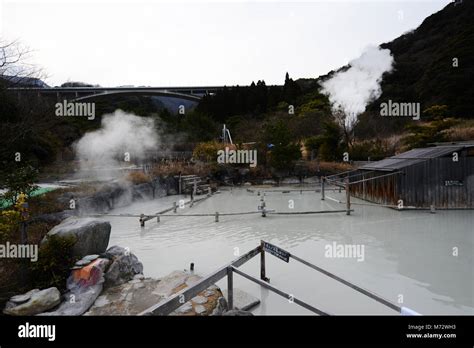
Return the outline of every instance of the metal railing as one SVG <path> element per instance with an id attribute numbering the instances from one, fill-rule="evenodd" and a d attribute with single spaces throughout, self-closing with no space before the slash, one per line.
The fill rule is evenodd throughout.
<path id="1" fill-rule="evenodd" d="M 260 245 L 250 251 L 198 281 L 193 285 L 180 291 L 168 298 L 141 312 L 140 315 L 167 315 L 171 313 L 206 289 L 225 277 L 227 277 L 227 300 L 229 309 L 234 309 L 233 278 L 233 272 L 281 296 L 298 305 L 319 315 L 329 315 L 329 313 L 313 306 L 269 284 L 271 280 L 266 277 L 265 254 L 267 252 L 280 259 L 288 263 L 292 259 L 301 263 L 321 273 L 386 306 L 400 313 L 403 308 L 374 293 L 348 281 L 303 259 L 298 257 L 279 247 L 262 240 Z M 242 265 L 254 257 L 260 254 L 260 280 L 238 269 Z"/>

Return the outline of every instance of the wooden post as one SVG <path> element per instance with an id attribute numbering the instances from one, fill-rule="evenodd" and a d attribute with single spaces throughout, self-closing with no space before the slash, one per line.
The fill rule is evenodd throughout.
<path id="1" fill-rule="evenodd" d="M 179 175 L 179 181 L 178 186 L 179 184 L 179 188 L 178 192 L 180 196 L 182 192 L 182 183 L 181 172 Z"/>
<path id="2" fill-rule="evenodd" d="M 366 200 L 366 186 L 365 175 L 366 174 L 362 175 L 362 179 L 365 181 L 362 182 L 363 188 L 363 199 Z"/>
<path id="3" fill-rule="evenodd" d="M 265 257 L 264 243 L 263 239 L 262 241 L 261 239 L 260 252 L 260 258 L 261 276 L 260 274 L 261 280 L 268 282 L 270 281 L 270 279 L 266 277 Z"/>
<path id="4" fill-rule="evenodd" d="M 219 212 L 215 212 L 215 222 L 219 222 Z"/>
<path id="5" fill-rule="evenodd" d="M 345 188 L 346 192 L 346 215 L 350 215 L 351 204 L 350 201 L 350 189 L 349 178 L 346 178 Z"/>
<path id="6" fill-rule="evenodd" d="M 227 290 L 228 296 L 227 300 L 228 304 L 228 309 L 231 310 L 233 309 L 233 272 L 232 267 L 228 267 L 227 270 Z"/>
<path id="7" fill-rule="evenodd" d="M 321 200 L 325 200 L 325 178 L 324 175 L 321 179 Z"/>
<path id="8" fill-rule="evenodd" d="M 173 202 L 173 212 L 176 213 L 177 213 L 177 203 L 175 202 Z"/>

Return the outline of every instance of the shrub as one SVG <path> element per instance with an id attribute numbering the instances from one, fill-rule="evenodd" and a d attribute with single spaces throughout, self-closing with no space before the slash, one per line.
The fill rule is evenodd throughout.
<path id="1" fill-rule="evenodd" d="M 2 244 L 13 237 L 18 230 L 19 225 L 21 217 L 19 212 L 14 210 L 5 210 L 0 212 L 0 241 Z"/>
<path id="2" fill-rule="evenodd" d="M 140 171 L 133 171 L 135 172 L 131 172 L 127 175 L 126 180 L 127 180 L 134 184 L 138 184 L 147 183 L 151 181 L 151 177 L 148 175 Z"/>
<path id="3" fill-rule="evenodd" d="M 208 141 L 210 142 L 205 142 L 197 144 L 193 152 L 193 158 L 206 162 L 217 162 L 217 152 L 220 150 L 224 150 L 226 146 L 232 149 L 236 149 L 235 145 L 228 144 L 224 144 L 216 141 Z"/>
<path id="4" fill-rule="evenodd" d="M 32 274 L 34 286 L 40 288 L 50 287 L 54 286 L 61 290 L 65 288 L 67 279 L 70 273 L 70 269 L 74 264 L 76 260 L 72 255 L 72 247 L 75 242 L 74 237 L 64 238 L 66 237 L 50 236 L 46 244 L 41 246 L 39 250 L 38 260 L 36 262 L 32 262 L 30 268 Z"/>

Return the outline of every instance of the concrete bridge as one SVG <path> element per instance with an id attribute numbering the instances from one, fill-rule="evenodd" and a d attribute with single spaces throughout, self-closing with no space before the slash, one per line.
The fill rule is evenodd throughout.
<path id="1" fill-rule="evenodd" d="M 146 96 L 163 96 L 170 97 L 198 102 L 204 95 L 211 94 L 223 89 L 225 86 L 198 86 L 196 87 L 56 87 L 46 88 L 24 87 L 13 87 L 8 89 L 15 92 L 19 94 L 34 93 L 46 96 L 55 96 L 58 101 L 66 99 L 70 101 L 82 101 L 95 100 L 110 96 L 131 96 L 135 95 Z"/>

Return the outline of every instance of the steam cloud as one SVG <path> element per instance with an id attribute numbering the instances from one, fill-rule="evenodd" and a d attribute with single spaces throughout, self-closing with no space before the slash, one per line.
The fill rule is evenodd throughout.
<path id="1" fill-rule="evenodd" d="M 380 85 L 384 73 L 392 71 L 394 60 L 389 49 L 382 49 L 378 47 L 368 47 L 360 57 L 350 62 L 350 68 L 345 71 L 338 72 L 321 84 L 322 88 L 321 92 L 329 97 L 333 111 L 342 111 L 346 117 L 345 122 L 346 127 L 351 128 L 355 125 L 358 115 L 364 112 L 367 104 L 380 96 L 382 92 Z"/>
<path id="2" fill-rule="evenodd" d="M 98 167 L 107 168 L 117 167 L 124 164 L 125 153 L 129 153 L 131 161 L 143 159 L 145 156 L 145 151 L 156 149 L 158 142 L 158 137 L 155 128 L 154 120 L 150 118 L 141 117 L 118 110 L 111 114 L 103 115 L 100 129 L 87 133 L 75 144 L 76 156 L 80 161 L 81 165 L 81 171 L 95 169 Z"/>

